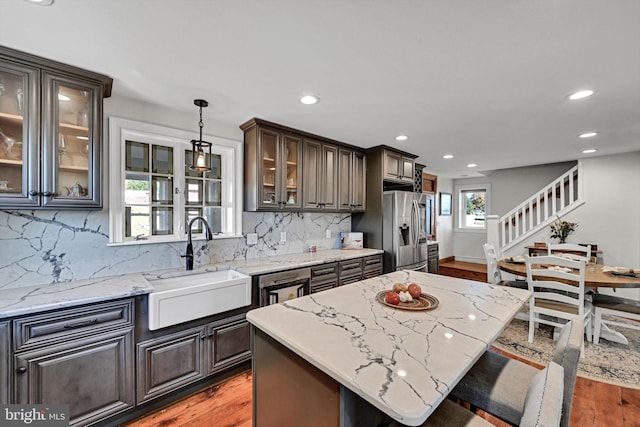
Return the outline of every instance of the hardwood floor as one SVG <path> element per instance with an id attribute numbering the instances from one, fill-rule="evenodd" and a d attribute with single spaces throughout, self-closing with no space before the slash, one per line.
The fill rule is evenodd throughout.
<path id="1" fill-rule="evenodd" d="M 247 371 L 215 386 L 208 387 L 174 404 L 127 424 L 128 427 L 252 427 L 252 379 L 251 372 Z M 579 377 L 576 383 L 571 418 L 571 426 L 580 427 L 640 427 L 640 390 L 625 388 L 589 380 Z M 497 426 L 505 426 L 509 425 L 486 414 L 481 415 Z"/>

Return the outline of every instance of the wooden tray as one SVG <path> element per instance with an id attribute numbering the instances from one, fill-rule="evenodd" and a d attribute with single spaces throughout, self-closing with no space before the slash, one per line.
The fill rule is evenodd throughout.
<path id="1" fill-rule="evenodd" d="M 401 302 L 397 305 L 388 304 L 385 300 L 385 296 L 387 292 L 394 292 L 391 290 L 387 290 L 377 293 L 376 299 L 381 303 L 386 306 L 398 309 L 406 310 L 419 311 L 430 310 L 435 308 L 440 304 L 437 298 L 431 295 L 423 293 L 418 298 L 414 298 L 413 302 Z"/>

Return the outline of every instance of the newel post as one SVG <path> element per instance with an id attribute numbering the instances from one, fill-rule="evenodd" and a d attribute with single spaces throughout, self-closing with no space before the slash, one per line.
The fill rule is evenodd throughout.
<path id="1" fill-rule="evenodd" d="M 486 215 L 487 238 L 487 242 L 493 245 L 498 256 L 501 256 L 501 248 L 499 236 L 499 216 L 495 215 Z"/>

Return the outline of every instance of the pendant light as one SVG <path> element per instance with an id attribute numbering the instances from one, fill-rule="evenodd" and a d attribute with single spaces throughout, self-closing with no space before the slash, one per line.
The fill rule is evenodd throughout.
<path id="1" fill-rule="evenodd" d="M 192 160 L 189 169 L 201 172 L 206 172 L 211 171 L 211 150 L 213 144 L 202 139 L 203 128 L 202 109 L 208 106 L 207 100 L 198 99 L 194 100 L 194 104 L 199 107 L 199 140 L 191 140 L 192 148 Z M 208 152 L 204 151 L 208 148 Z"/>

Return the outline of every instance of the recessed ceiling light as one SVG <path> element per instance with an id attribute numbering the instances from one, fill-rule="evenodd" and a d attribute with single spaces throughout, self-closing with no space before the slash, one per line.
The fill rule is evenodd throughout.
<path id="1" fill-rule="evenodd" d="M 451 154 L 446 154 L 442 156 L 444 157 L 442 158 L 447 159 L 452 159 L 454 156 Z"/>
<path id="2" fill-rule="evenodd" d="M 70 101 L 71 99 L 71 98 L 63 94 L 59 93 L 58 96 L 58 100 L 63 101 Z"/>
<path id="3" fill-rule="evenodd" d="M 585 98 L 592 95 L 595 91 L 588 89 L 590 90 L 582 90 L 574 93 L 569 96 L 570 101 L 571 100 L 576 100 Z"/>
<path id="4" fill-rule="evenodd" d="M 408 139 L 408 136 L 406 135 L 399 135 L 395 137 L 395 140 L 398 141 L 404 141 Z"/>
<path id="5" fill-rule="evenodd" d="M 580 133 L 579 138 L 590 138 L 595 136 L 598 135 L 598 132 L 587 132 L 585 133 L 581 134 Z"/>
<path id="6" fill-rule="evenodd" d="M 311 105 L 316 104 L 319 100 L 320 99 L 316 96 L 312 95 L 305 95 L 300 98 L 300 102 L 306 105 Z"/>
<path id="7" fill-rule="evenodd" d="M 49 6 L 53 4 L 54 2 L 54 0 L 25 0 L 29 3 L 44 6 Z"/>
<path id="8" fill-rule="evenodd" d="M 478 165 L 474 163 L 471 163 L 467 164 L 468 169 L 469 168 L 473 168 L 477 166 Z"/>
<path id="9" fill-rule="evenodd" d="M 586 149 L 582 151 L 582 153 L 587 154 L 593 153 L 597 151 L 597 149 Z"/>

